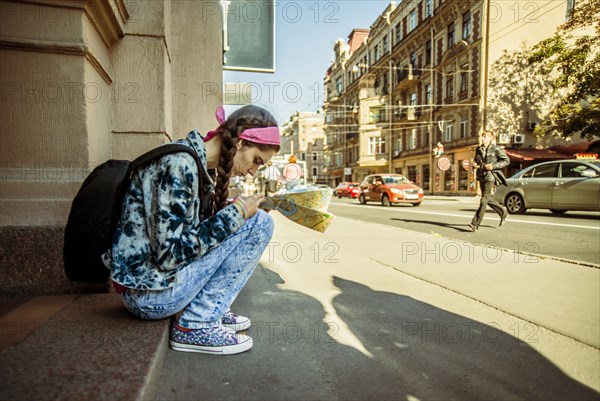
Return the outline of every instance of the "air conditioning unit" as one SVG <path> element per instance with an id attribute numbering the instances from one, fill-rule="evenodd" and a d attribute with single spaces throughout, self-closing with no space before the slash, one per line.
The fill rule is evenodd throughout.
<path id="1" fill-rule="evenodd" d="M 523 134 L 517 134 L 514 136 L 513 143 L 516 144 L 523 144 L 525 141 L 525 135 Z"/>
<path id="2" fill-rule="evenodd" d="M 510 134 L 499 134 L 498 139 L 498 143 L 503 144 L 509 144 L 510 142 Z"/>
<path id="3" fill-rule="evenodd" d="M 527 125 L 526 129 L 529 131 L 534 131 L 535 128 L 537 124 L 536 122 L 528 122 Z"/>

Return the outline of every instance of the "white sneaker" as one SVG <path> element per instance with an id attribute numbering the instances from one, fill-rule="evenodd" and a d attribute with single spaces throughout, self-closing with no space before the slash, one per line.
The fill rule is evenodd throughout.
<path id="1" fill-rule="evenodd" d="M 229 311 L 227 311 L 223 316 L 221 320 L 223 326 L 229 329 L 236 331 L 236 332 L 241 331 L 248 329 L 251 325 L 251 320 L 246 317 L 238 315 Z"/>

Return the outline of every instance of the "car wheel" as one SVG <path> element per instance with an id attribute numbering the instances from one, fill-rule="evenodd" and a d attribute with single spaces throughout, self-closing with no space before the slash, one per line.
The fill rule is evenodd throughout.
<path id="1" fill-rule="evenodd" d="M 421 205 L 421 202 L 416 202 L 418 203 L 413 203 L 411 204 L 415 207 L 417 207 Z"/>
<path id="2" fill-rule="evenodd" d="M 359 198 L 359 202 L 364 205 L 365 204 L 367 203 L 364 194 L 360 194 Z"/>
<path id="3" fill-rule="evenodd" d="M 566 210 L 552 209 L 548 209 L 552 212 L 551 213 L 558 215 L 561 215 L 566 213 L 568 211 Z"/>
<path id="4" fill-rule="evenodd" d="M 507 209 L 509 213 L 514 214 L 523 214 L 526 210 L 522 196 L 517 193 L 511 193 L 506 197 L 505 204 Z"/>
<path id="5" fill-rule="evenodd" d="M 382 206 L 387 207 L 391 206 L 391 203 L 387 194 L 384 194 L 382 197 L 381 202 Z"/>

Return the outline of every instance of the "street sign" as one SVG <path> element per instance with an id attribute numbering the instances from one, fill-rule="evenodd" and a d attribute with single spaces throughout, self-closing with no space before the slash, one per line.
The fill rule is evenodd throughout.
<path id="1" fill-rule="evenodd" d="M 233 70 L 275 73 L 275 0 L 222 0 L 224 20 L 223 39 L 224 43 L 223 66 L 224 70 Z"/>
<path id="2" fill-rule="evenodd" d="M 446 157 L 440 157 L 437 164 L 439 169 L 442 171 L 444 171 L 448 170 L 451 166 L 451 161 Z"/>

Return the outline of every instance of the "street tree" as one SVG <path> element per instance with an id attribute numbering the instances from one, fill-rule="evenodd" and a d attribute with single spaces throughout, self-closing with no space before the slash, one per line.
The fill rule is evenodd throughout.
<path id="1" fill-rule="evenodd" d="M 553 82 L 553 91 L 558 92 L 563 91 L 565 94 L 560 102 L 553 107 L 548 117 L 536 130 L 536 135 L 553 134 L 567 138 L 577 135 L 590 140 L 600 138 L 600 0 L 585 0 L 578 2 L 571 12 L 570 19 L 563 25 L 559 26 L 554 36 L 545 40 L 534 46 L 529 62 L 533 65 L 544 65 L 543 70 L 556 72 L 556 76 Z"/>
<path id="2" fill-rule="evenodd" d="M 553 77 L 547 73 L 549 69 L 548 62 L 530 63 L 531 50 L 524 41 L 517 50 L 511 51 L 504 50 L 503 54 L 491 65 L 488 86 L 488 106 L 489 128 L 500 134 L 508 134 L 512 135 L 523 132 L 528 122 L 543 121 L 547 118 L 550 112 L 560 101 L 560 94 L 553 90 Z"/>

